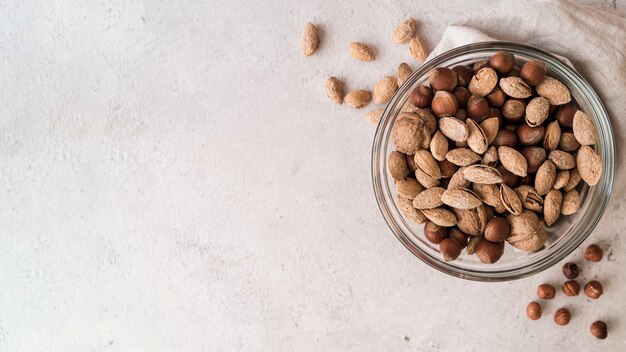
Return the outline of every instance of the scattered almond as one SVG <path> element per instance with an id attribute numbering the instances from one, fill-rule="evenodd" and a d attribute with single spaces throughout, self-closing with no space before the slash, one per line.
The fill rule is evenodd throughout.
<path id="1" fill-rule="evenodd" d="M 372 96 L 370 92 L 366 90 L 357 90 L 349 93 L 345 96 L 344 100 L 348 106 L 354 109 L 361 109 L 369 103 L 372 98 Z"/>
<path id="2" fill-rule="evenodd" d="M 342 104 L 344 97 L 344 84 L 339 80 L 333 76 L 327 79 L 326 84 L 326 88 L 327 94 L 330 99 L 337 104 Z"/>
<path id="3" fill-rule="evenodd" d="M 417 24 L 416 20 L 411 18 L 406 20 L 395 27 L 393 34 L 393 38 L 394 43 L 408 43 L 415 34 L 417 29 Z"/>
<path id="4" fill-rule="evenodd" d="M 413 71 L 409 65 L 403 62 L 399 66 L 397 70 L 397 83 L 398 87 L 402 86 L 406 80 L 410 77 Z"/>
<path id="5" fill-rule="evenodd" d="M 428 50 L 426 45 L 420 36 L 416 34 L 413 38 L 410 39 L 409 44 L 409 50 L 411 55 L 417 60 L 421 62 L 425 61 L 428 55 Z"/>
<path id="6" fill-rule="evenodd" d="M 380 121 L 384 112 L 384 109 L 377 109 L 366 114 L 366 119 L 368 122 L 372 124 L 377 125 Z"/>
<path id="7" fill-rule="evenodd" d="M 317 49 L 319 44 L 318 32 L 316 26 L 309 21 L 305 26 L 305 28 L 301 38 L 300 48 L 303 55 L 307 57 L 313 55 Z"/>
<path id="8" fill-rule="evenodd" d="M 360 61 L 371 61 L 375 60 L 375 56 L 374 51 L 370 47 L 365 44 L 358 42 L 352 42 L 349 47 L 349 52 L 352 57 Z"/>
<path id="9" fill-rule="evenodd" d="M 384 103 L 390 100 L 398 89 L 397 80 L 394 76 L 385 76 L 380 80 L 376 83 L 373 93 L 373 99 L 375 103 L 379 104 Z"/>

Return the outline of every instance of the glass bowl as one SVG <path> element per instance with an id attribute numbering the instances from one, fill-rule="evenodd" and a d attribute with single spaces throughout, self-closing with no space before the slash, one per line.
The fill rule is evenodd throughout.
<path id="1" fill-rule="evenodd" d="M 479 281 L 507 281 L 526 277 L 542 271 L 559 262 L 580 245 L 591 233 L 601 218 L 610 197 L 614 174 L 615 145 L 611 125 L 606 111 L 596 92 L 582 76 L 556 56 L 534 47 L 508 42 L 483 42 L 459 47 L 444 53 L 430 60 L 417 69 L 396 93 L 387 106 L 379 124 L 374 138 L 372 154 L 372 174 L 374 191 L 380 210 L 391 230 L 404 246 L 425 263 L 442 272 L 460 278 Z M 408 102 L 412 90 L 417 86 L 427 81 L 428 73 L 435 67 L 451 67 L 461 64 L 470 65 L 475 62 L 489 59 L 496 51 L 507 51 L 515 54 L 518 65 L 530 60 L 541 60 L 547 65 L 549 75 L 561 81 L 569 88 L 573 101 L 593 119 L 598 133 L 598 139 L 595 149 L 603 159 L 603 172 L 599 182 L 595 187 L 579 186 L 581 205 L 579 211 L 573 215 L 562 217 L 548 229 L 548 239 L 544 247 L 537 252 L 529 253 L 520 251 L 509 245 L 505 244 L 505 253 L 499 261 L 493 264 L 483 264 L 474 256 L 465 255 L 465 249 L 457 260 L 448 263 L 443 260 L 436 246 L 427 241 L 423 234 L 423 225 L 414 224 L 402 216 L 396 204 L 396 193 L 393 180 L 386 171 L 388 155 L 395 149 L 390 140 L 390 131 L 397 117 Z"/>

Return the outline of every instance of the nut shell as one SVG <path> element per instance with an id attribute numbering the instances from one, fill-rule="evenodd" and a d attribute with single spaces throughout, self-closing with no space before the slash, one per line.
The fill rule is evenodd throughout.
<path id="1" fill-rule="evenodd" d="M 488 67 L 484 67 L 479 70 L 475 74 L 470 81 L 468 88 L 472 94 L 476 94 L 482 96 L 486 96 L 494 89 L 498 82 L 498 78 L 497 74 L 493 69 Z"/>

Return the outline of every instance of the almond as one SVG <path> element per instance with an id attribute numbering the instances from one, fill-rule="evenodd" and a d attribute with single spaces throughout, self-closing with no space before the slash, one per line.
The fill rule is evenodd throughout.
<path id="1" fill-rule="evenodd" d="M 580 177 L 590 186 L 596 185 L 599 181 L 602 174 L 602 161 L 598 153 L 590 147 L 586 145 L 583 145 L 578 152 L 576 160 L 578 167 L 578 172 L 580 173 Z"/>
<path id="2" fill-rule="evenodd" d="M 494 89 L 498 82 L 498 77 L 496 72 L 492 68 L 486 67 L 479 70 L 471 79 L 468 86 L 469 91 L 473 94 L 476 94 L 482 96 L 486 96 Z"/>
<path id="3" fill-rule="evenodd" d="M 559 150 L 553 150 L 548 154 L 548 159 L 553 162 L 558 170 L 568 170 L 576 167 L 576 161 L 573 156 L 569 153 Z"/>
<path id="4" fill-rule="evenodd" d="M 536 173 L 535 180 L 535 188 L 539 195 L 546 195 L 552 188 L 556 180 L 556 167 L 553 162 L 549 160 L 545 160 L 539 168 Z"/>
<path id="5" fill-rule="evenodd" d="M 351 92 L 345 96 L 344 100 L 348 106 L 354 109 L 360 109 L 364 107 L 364 106 L 368 104 L 372 97 L 371 93 L 366 90 L 358 90 Z"/>
<path id="6" fill-rule="evenodd" d="M 581 179 L 580 173 L 579 173 L 577 168 L 573 168 L 575 169 L 568 170 L 569 174 L 569 176 L 567 184 L 563 187 L 563 191 L 568 192 L 575 188 L 580 182 L 582 178 Z"/>
<path id="7" fill-rule="evenodd" d="M 429 220 L 433 222 L 439 226 L 447 227 L 451 227 L 456 225 L 457 220 L 454 214 L 448 210 L 443 208 L 437 208 L 433 209 L 426 209 L 421 211 Z"/>
<path id="8" fill-rule="evenodd" d="M 502 182 L 502 176 L 500 172 L 496 169 L 492 167 L 485 165 L 479 164 L 467 166 L 464 171 L 464 177 L 471 182 L 478 184 L 496 184 Z"/>
<path id="9" fill-rule="evenodd" d="M 527 174 L 528 165 L 526 160 L 522 154 L 516 150 L 510 147 L 504 146 L 500 146 L 498 149 L 498 153 L 500 161 L 505 169 L 516 175 L 524 178 Z"/>
<path id="10" fill-rule="evenodd" d="M 491 144 L 495 139 L 498 133 L 499 129 L 499 119 L 496 117 L 492 117 L 484 120 L 480 125 L 480 126 L 483 130 L 487 138 L 488 145 L 489 144 Z"/>
<path id="11" fill-rule="evenodd" d="M 422 149 L 416 152 L 414 156 L 414 160 L 416 165 L 420 169 L 426 174 L 431 177 L 437 179 L 441 179 L 441 172 L 439 166 L 437 162 L 430 153 L 429 151 Z"/>
<path id="12" fill-rule="evenodd" d="M 420 36 L 416 34 L 413 38 L 410 39 L 409 44 L 409 51 L 412 56 L 417 60 L 421 62 L 425 61 L 428 55 L 428 50 L 426 45 Z"/>
<path id="13" fill-rule="evenodd" d="M 548 151 L 556 150 L 559 146 L 559 143 L 561 139 L 561 129 L 559 125 L 558 121 L 554 121 L 550 123 L 546 126 L 545 134 L 543 144 L 544 148 Z"/>
<path id="14" fill-rule="evenodd" d="M 448 145 L 448 139 L 443 135 L 441 131 L 437 130 L 433 136 L 430 143 L 430 150 L 432 155 L 436 160 L 441 161 L 445 160 L 445 156 L 448 151 L 449 146 Z"/>
<path id="15" fill-rule="evenodd" d="M 441 117 L 438 122 L 439 128 L 444 135 L 450 139 L 457 142 L 462 142 L 466 141 L 469 136 L 469 130 L 466 124 L 462 121 L 454 117 Z"/>
<path id="16" fill-rule="evenodd" d="M 370 47 L 365 44 L 358 42 L 352 42 L 349 46 L 349 52 L 352 57 L 360 61 L 371 61 L 375 60 L 375 56 L 374 51 Z"/>
<path id="17" fill-rule="evenodd" d="M 525 112 L 525 118 L 528 125 L 532 127 L 536 127 L 541 125 L 547 118 L 549 113 L 550 103 L 547 98 L 541 97 L 535 97 L 527 104 Z"/>
<path id="18" fill-rule="evenodd" d="M 402 86 L 411 75 L 413 71 L 409 65 L 403 62 L 399 66 L 397 70 L 397 84 L 399 87 Z"/>
<path id="19" fill-rule="evenodd" d="M 570 171 L 568 170 L 562 170 L 557 172 L 555 181 L 553 187 L 555 189 L 560 189 L 566 186 L 569 180 Z"/>
<path id="20" fill-rule="evenodd" d="M 480 163 L 488 166 L 496 166 L 499 159 L 499 158 L 496 146 L 491 146 L 483 155 L 483 157 Z"/>
<path id="21" fill-rule="evenodd" d="M 486 204 L 490 206 L 495 207 L 502 206 L 502 202 L 501 202 L 499 189 L 498 185 L 494 184 L 481 184 L 475 183 L 471 186 L 476 195 Z"/>
<path id="22" fill-rule="evenodd" d="M 532 186 L 526 185 L 522 185 L 515 189 L 519 196 L 522 203 L 523 208 L 537 212 L 542 212 L 544 203 L 543 199 Z"/>
<path id="23" fill-rule="evenodd" d="M 470 149 L 478 154 L 482 154 L 486 152 L 488 147 L 488 141 L 485 133 L 479 125 L 472 119 L 467 119 L 466 122 L 468 129 L 469 134 L 468 135 L 467 142 Z"/>
<path id="24" fill-rule="evenodd" d="M 399 211 L 408 219 L 413 222 L 417 224 L 422 224 L 427 220 L 423 213 L 412 206 L 412 200 L 408 199 L 398 196 L 397 199 L 397 203 Z"/>
<path id="25" fill-rule="evenodd" d="M 504 184 L 500 184 L 500 199 L 506 210 L 513 214 L 518 215 L 522 213 L 523 206 L 519 197 L 517 193 L 512 189 Z"/>
<path id="26" fill-rule="evenodd" d="M 548 76 L 546 76 L 542 82 L 542 83 L 537 86 L 536 87 L 537 94 L 548 99 L 551 105 L 560 105 L 568 103 L 571 99 L 570 93 L 567 87 L 560 81 Z"/>
<path id="27" fill-rule="evenodd" d="M 388 158 L 387 163 L 387 168 L 389 173 L 393 179 L 398 180 L 402 180 L 406 179 L 407 175 L 409 174 L 409 170 L 406 161 L 405 155 L 397 151 L 392 151 Z"/>
<path id="28" fill-rule="evenodd" d="M 544 225 L 537 215 L 530 211 L 526 210 L 519 215 L 508 215 L 506 219 L 510 226 L 510 234 L 507 240 L 512 246 L 523 251 L 532 252 L 541 248 L 545 243 L 547 239 L 547 234 Z"/>
<path id="29" fill-rule="evenodd" d="M 391 76 L 385 76 L 377 82 L 374 88 L 373 95 L 373 99 L 375 103 L 379 104 L 384 103 L 390 100 L 398 89 L 397 81 L 395 77 Z"/>
<path id="30" fill-rule="evenodd" d="M 440 185 L 440 180 L 432 177 L 423 172 L 420 168 L 417 168 L 414 173 L 416 178 L 418 182 L 424 186 L 426 188 L 430 188 L 435 187 Z"/>
<path id="31" fill-rule="evenodd" d="M 586 114 L 579 110 L 574 114 L 573 123 L 573 132 L 576 139 L 581 145 L 595 145 L 597 138 L 597 132 L 594 124 L 591 118 Z"/>
<path id="32" fill-rule="evenodd" d="M 398 181 L 395 183 L 397 193 L 401 196 L 408 199 L 414 199 L 418 194 L 424 190 L 424 187 L 415 180 L 416 179 L 408 178 L 404 180 Z"/>
<path id="33" fill-rule="evenodd" d="M 448 183 L 448 188 L 453 188 L 457 187 L 461 188 L 465 188 L 469 187 L 471 183 L 464 177 L 464 171 L 467 167 L 461 167 L 453 174 Z"/>
<path id="34" fill-rule="evenodd" d="M 416 20 L 411 18 L 406 20 L 395 27 L 392 38 L 394 42 L 398 44 L 403 43 L 408 43 L 415 34 L 417 29 L 417 24 Z"/>
<path id="35" fill-rule="evenodd" d="M 370 123 L 376 125 L 379 123 L 383 115 L 384 111 L 384 109 L 377 109 L 366 114 L 366 120 Z"/>
<path id="36" fill-rule="evenodd" d="M 412 112 L 417 118 L 421 119 L 425 126 L 428 131 L 429 136 L 434 135 L 437 130 L 437 121 L 435 117 L 430 110 L 426 109 L 415 108 Z"/>
<path id="37" fill-rule="evenodd" d="M 581 145 L 576 139 L 573 133 L 571 132 L 561 132 L 561 137 L 559 143 L 558 149 L 560 149 L 567 152 L 573 152 L 577 151 L 580 147 Z"/>
<path id="38" fill-rule="evenodd" d="M 577 212 L 580 206 L 580 197 L 578 192 L 575 189 L 567 192 L 563 195 L 561 213 L 563 215 L 571 215 Z"/>
<path id="39" fill-rule="evenodd" d="M 338 104 L 342 104 L 344 96 L 344 84 L 334 76 L 328 78 L 326 82 L 326 87 L 327 95 L 334 103 Z"/>
<path id="40" fill-rule="evenodd" d="M 523 99 L 531 96 L 532 92 L 530 87 L 524 80 L 519 77 L 511 76 L 513 77 L 509 77 L 501 78 L 499 84 L 501 89 L 509 96 L 514 98 Z"/>
<path id="41" fill-rule="evenodd" d="M 391 132 L 391 138 L 394 145 L 398 151 L 412 155 L 416 153 L 418 149 L 420 149 L 422 142 L 423 134 L 422 130 L 424 129 L 423 122 L 412 114 L 408 113 L 401 113 L 393 125 Z"/>
<path id="42" fill-rule="evenodd" d="M 305 26 L 305 28 L 301 38 L 300 48 L 303 55 L 307 57 L 313 55 L 317 49 L 319 44 L 318 32 L 316 26 L 309 22 Z"/>
<path id="43" fill-rule="evenodd" d="M 472 236 L 469 240 L 467 246 L 466 251 L 468 255 L 473 255 L 475 252 L 476 247 L 479 242 L 481 241 L 481 237 L 477 236 Z"/>
<path id="44" fill-rule="evenodd" d="M 469 190 L 465 188 L 453 188 L 445 191 L 441 196 L 441 201 L 445 204 L 451 207 L 459 209 L 470 209 L 475 208 L 482 204 L 482 202 L 476 194 Z"/>
<path id="45" fill-rule="evenodd" d="M 544 206 L 543 210 L 544 220 L 547 226 L 550 226 L 555 223 L 558 219 L 561 213 L 562 197 L 562 193 L 558 190 L 552 189 L 546 194 L 544 201 Z"/>
<path id="46" fill-rule="evenodd" d="M 451 150 L 446 153 L 446 159 L 452 163 L 458 166 L 465 166 L 473 164 L 477 162 L 481 159 L 479 155 L 469 149 L 465 148 L 457 148 L 452 150 Z"/>
<path id="47" fill-rule="evenodd" d="M 466 209 L 454 208 L 452 209 L 457 219 L 457 226 L 462 232 L 472 236 L 481 236 L 483 233 L 488 219 L 484 205 L 479 205 L 478 207 L 470 209 Z"/>
<path id="48" fill-rule="evenodd" d="M 444 204 L 441 199 L 442 195 L 445 191 L 445 189 L 441 187 L 431 187 L 433 188 L 428 188 L 416 195 L 413 200 L 413 207 L 420 210 L 427 209 L 431 209 L 439 207 Z"/>

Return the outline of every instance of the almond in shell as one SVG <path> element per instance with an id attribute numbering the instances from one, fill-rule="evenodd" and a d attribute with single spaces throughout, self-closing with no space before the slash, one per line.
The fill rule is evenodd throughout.
<path id="1" fill-rule="evenodd" d="M 456 225 L 457 220 L 454 214 L 450 211 L 446 209 L 442 208 L 436 208 L 434 209 L 428 209 L 422 210 L 422 213 L 431 221 L 436 224 L 440 226 L 447 227 L 451 227 Z"/>
<path id="2" fill-rule="evenodd" d="M 500 172 L 496 168 L 481 164 L 476 164 L 467 166 L 464 171 L 464 177 L 471 182 L 479 184 L 496 184 L 502 182 L 502 176 Z"/>
<path id="3" fill-rule="evenodd" d="M 373 95 L 373 99 L 375 103 L 379 104 L 384 103 L 390 100 L 398 89 L 397 80 L 394 76 L 385 76 L 377 82 L 374 88 Z"/>
<path id="4" fill-rule="evenodd" d="M 515 191 L 505 184 L 500 184 L 500 198 L 502 203 L 506 209 L 508 211 L 512 214 L 519 215 L 522 213 L 523 207 L 520 199 L 518 195 Z"/>
<path id="5" fill-rule="evenodd" d="M 484 96 L 488 95 L 496 86 L 498 82 L 498 77 L 496 72 L 492 68 L 488 67 L 484 67 L 479 70 L 471 79 L 468 86 L 469 91 L 473 94 Z"/>
<path id="6" fill-rule="evenodd" d="M 558 121 L 553 121 L 546 126 L 545 133 L 543 144 L 544 148 L 548 151 L 556 150 L 559 146 L 559 143 L 561 139 L 561 129 L 559 125 Z"/>
<path id="7" fill-rule="evenodd" d="M 375 60 L 375 55 L 373 49 L 365 44 L 358 42 L 352 42 L 349 46 L 349 54 L 354 58 L 360 61 L 371 61 Z"/>
<path id="8" fill-rule="evenodd" d="M 592 145 L 596 144 L 597 136 L 597 132 L 594 124 L 592 119 L 586 114 L 579 110 L 574 114 L 573 123 L 573 132 L 576 139 L 581 145 Z"/>
<path id="9" fill-rule="evenodd" d="M 562 170 L 557 172 L 555 181 L 553 187 L 555 189 L 559 189 L 564 188 L 567 184 L 569 180 L 570 171 L 568 170 Z"/>
<path id="10" fill-rule="evenodd" d="M 463 232 L 469 235 L 474 236 L 480 236 L 483 234 L 488 218 L 485 207 L 483 205 L 479 205 L 478 207 L 470 209 L 465 209 L 453 208 L 453 211 L 456 216 L 457 220 L 457 227 Z"/>
<path id="11" fill-rule="evenodd" d="M 467 119 L 466 122 L 468 129 L 469 135 L 468 133 L 467 143 L 471 150 L 478 154 L 482 154 L 486 152 L 488 147 L 488 139 L 485 133 L 479 125 L 472 119 Z"/>
<path id="12" fill-rule="evenodd" d="M 415 196 L 412 204 L 415 208 L 420 210 L 437 208 L 444 204 L 441 199 L 442 196 L 445 191 L 445 189 L 441 187 L 433 187 L 424 190 Z"/>
<path id="13" fill-rule="evenodd" d="M 486 204 L 493 207 L 497 207 L 502 206 L 502 202 L 501 202 L 499 189 L 498 185 L 494 184 L 485 184 L 473 183 L 472 188 L 475 194 Z"/>
<path id="14" fill-rule="evenodd" d="M 553 189 L 546 194 L 544 201 L 544 206 L 543 210 L 544 220 L 547 226 L 550 226 L 556 222 L 560 216 L 561 212 L 562 199 L 563 199 L 561 191 Z"/>
<path id="15" fill-rule="evenodd" d="M 577 212 L 580 206 L 580 197 L 578 192 L 575 189 L 565 193 L 563 196 L 561 212 L 562 215 L 571 215 Z"/>
<path id="16" fill-rule="evenodd" d="M 568 170 L 576 167 L 576 161 L 573 155 L 569 153 L 559 150 L 554 150 L 549 153 L 548 158 L 551 162 L 552 161 L 558 170 Z"/>
<path id="17" fill-rule="evenodd" d="M 416 179 L 408 178 L 404 180 L 397 181 L 395 186 L 398 194 L 404 198 L 410 199 L 414 199 L 418 194 L 424 190 L 424 187 L 415 180 Z"/>
<path id="18" fill-rule="evenodd" d="M 576 139 L 573 133 L 571 132 L 561 132 L 561 135 L 558 147 L 558 149 L 568 152 L 573 152 L 577 151 L 580 147 L 581 146 Z"/>
<path id="19" fill-rule="evenodd" d="M 453 174 L 448 183 L 448 188 L 466 188 L 470 186 L 471 182 L 464 177 L 464 171 L 467 167 L 461 167 Z"/>
<path id="20" fill-rule="evenodd" d="M 440 180 L 432 177 L 428 175 L 423 171 L 419 168 L 417 168 L 414 173 L 415 176 L 418 182 L 426 188 L 430 188 L 435 187 L 440 185 Z"/>
<path id="21" fill-rule="evenodd" d="M 358 90 L 350 92 L 344 98 L 345 103 L 351 108 L 356 109 L 360 109 L 367 105 L 370 101 L 372 97 L 371 93 L 366 90 Z"/>
<path id="22" fill-rule="evenodd" d="M 539 195 L 545 195 L 552 189 L 554 184 L 556 180 L 556 176 L 557 172 L 556 167 L 550 160 L 545 160 L 539 168 L 536 173 L 535 180 L 535 188 Z"/>
<path id="23" fill-rule="evenodd" d="M 498 149 L 498 153 L 500 161 L 504 168 L 514 174 L 521 177 L 525 177 L 527 174 L 528 165 L 526 160 L 522 154 L 518 151 L 510 147 L 504 146 L 500 146 Z"/>
<path id="24" fill-rule="evenodd" d="M 492 166 L 492 167 L 497 165 L 499 158 L 498 154 L 497 149 L 495 146 L 491 146 L 483 155 L 483 157 L 480 163 L 488 166 Z"/>
<path id="25" fill-rule="evenodd" d="M 599 181 L 602 174 L 602 161 L 598 153 L 593 149 L 587 145 L 583 145 L 579 150 L 577 154 L 576 161 L 581 178 L 590 186 L 596 185 Z"/>
<path id="26" fill-rule="evenodd" d="M 569 174 L 569 176 L 568 180 L 566 184 L 563 188 L 563 191 L 568 192 L 575 188 L 579 183 L 580 183 L 581 179 L 580 173 L 579 173 L 577 168 L 573 168 L 575 169 L 568 170 Z"/>
<path id="27" fill-rule="evenodd" d="M 543 209 L 543 205 L 544 203 L 543 199 L 533 187 L 528 185 L 522 185 L 515 189 L 522 202 L 523 208 L 539 213 L 542 213 Z"/>
<path id="28" fill-rule="evenodd" d="M 436 160 L 441 161 L 445 160 L 445 156 L 448 151 L 449 146 L 448 145 L 448 139 L 443 135 L 441 131 L 436 131 L 431 139 L 430 146 L 430 150 L 432 155 Z"/>
<path id="29" fill-rule="evenodd" d="M 495 139 L 498 133 L 499 129 L 499 124 L 500 126 L 499 119 L 496 117 L 490 117 L 481 122 L 480 126 L 486 135 L 488 144 L 491 144 Z"/>
<path id="30" fill-rule="evenodd" d="M 525 119 L 527 124 L 532 127 L 536 127 L 542 124 L 547 118 L 549 113 L 550 103 L 547 98 L 541 97 L 535 97 L 527 104 L 525 114 Z"/>
<path id="31" fill-rule="evenodd" d="M 409 175 L 409 171 L 404 154 L 397 151 L 392 151 L 388 158 L 387 163 L 387 168 L 389 173 L 393 179 L 398 180 L 404 180 Z"/>
<path id="32" fill-rule="evenodd" d="M 545 243 L 547 239 L 547 234 L 543 223 L 536 214 L 525 209 L 520 215 L 509 214 L 506 219 L 510 226 L 510 234 L 507 240 L 512 246 L 523 251 L 529 252 L 533 252 L 541 248 Z"/>
<path id="33" fill-rule="evenodd" d="M 548 76 L 546 76 L 542 82 L 542 83 L 537 86 L 536 87 L 537 94 L 548 99 L 551 105 L 560 105 L 565 104 L 571 101 L 571 97 L 570 93 L 568 89 L 563 83 L 558 80 Z"/>
<path id="34" fill-rule="evenodd" d="M 427 149 L 420 149 L 415 153 L 414 158 L 415 163 L 419 169 L 421 169 L 424 173 L 433 178 L 437 179 L 441 179 L 441 172 L 439 166 L 437 162 Z"/>
<path id="35" fill-rule="evenodd" d="M 421 224 L 427 221 L 427 219 L 422 212 L 416 209 L 412 205 L 412 200 L 408 199 L 398 196 L 397 201 L 398 208 L 402 215 L 411 221 L 417 224 Z"/>
<path id="36" fill-rule="evenodd" d="M 446 153 L 446 159 L 452 163 L 458 166 L 465 166 L 473 164 L 479 162 L 481 159 L 480 155 L 466 148 L 457 148 L 451 150 Z"/>
<path id="37" fill-rule="evenodd" d="M 418 150 L 419 150 L 422 144 L 424 126 L 422 121 L 409 113 L 402 113 L 395 122 L 392 128 L 391 135 L 392 142 L 398 151 L 412 155 Z"/>
<path id="38" fill-rule="evenodd" d="M 519 77 L 512 76 L 510 77 L 501 78 L 499 84 L 501 89 L 509 96 L 515 98 L 522 99 L 530 97 L 532 95 L 532 91 L 530 87 L 524 80 Z"/>
<path id="39" fill-rule="evenodd" d="M 448 189 L 443 193 L 441 197 L 441 201 L 445 204 L 451 207 L 459 209 L 470 209 L 475 208 L 482 204 L 482 202 L 475 193 L 465 188 L 451 188 L 453 189 Z"/>
<path id="40" fill-rule="evenodd" d="M 462 142 L 466 141 L 469 136 L 469 130 L 466 124 L 462 121 L 454 117 L 441 117 L 438 122 L 439 128 L 444 135 L 450 139 L 457 142 Z"/>

